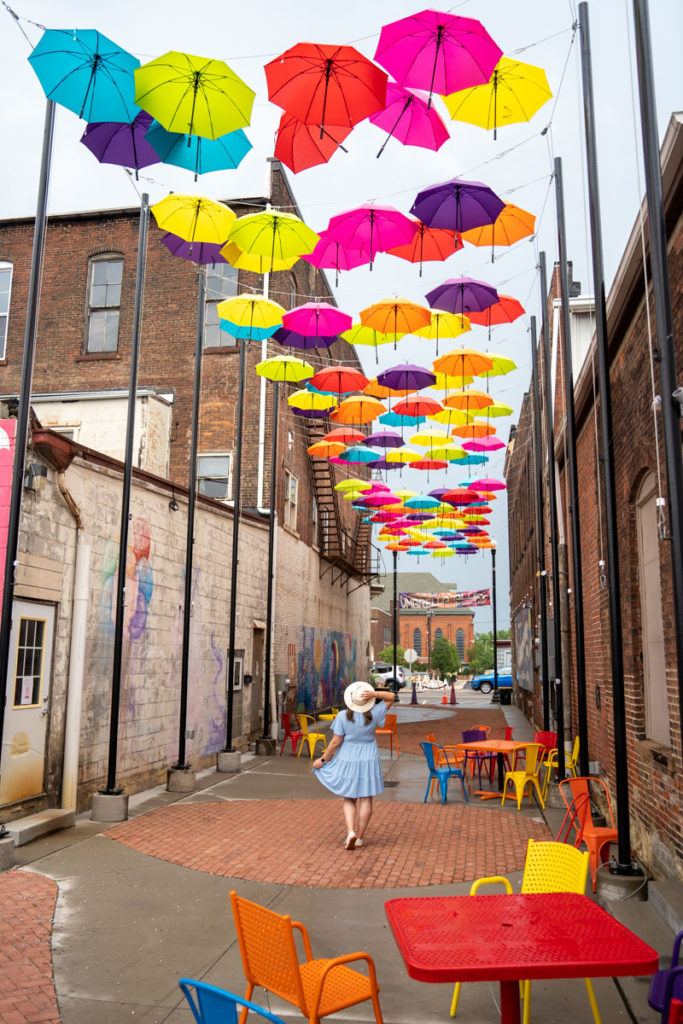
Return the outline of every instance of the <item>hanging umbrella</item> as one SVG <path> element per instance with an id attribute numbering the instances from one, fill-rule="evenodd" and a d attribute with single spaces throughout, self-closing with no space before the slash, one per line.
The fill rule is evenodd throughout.
<path id="1" fill-rule="evenodd" d="M 444 399 L 444 405 L 450 408 L 459 409 L 464 411 L 470 413 L 478 409 L 483 409 L 492 404 L 493 400 L 489 394 L 473 389 L 468 389 L 448 395 Z"/>
<path id="2" fill-rule="evenodd" d="M 419 276 L 422 277 L 423 262 L 442 262 L 464 247 L 462 242 L 458 239 L 454 231 L 438 228 L 431 228 L 417 220 L 413 238 L 410 242 L 393 247 L 387 251 L 392 255 L 412 263 L 419 263 Z"/>
<path id="3" fill-rule="evenodd" d="M 434 92 L 442 95 L 487 82 L 503 53 L 479 21 L 433 10 L 426 10 L 392 22 L 382 27 L 374 58 L 402 85 L 429 90 L 429 105 Z"/>
<path id="4" fill-rule="evenodd" d="M 277 356 L 268 358 L 258 363 L 255 368 L 257 375 L 261 376 L 272 381 L 291 383 L 298 383 L 313 376 L 314 370 L 311 365 L 300 359 L 290 356 Z"/>
<path id="5" fill-rule="evenodd" d="M 456 462 L 462 457 L 466 455 L 464 450 L 452 442 L 429 448 L 425 454 L 425 458 L 433 458 L 442 459 L 451 462 Z"/>
<path id="6" fill-rule="evenodd" d="M 396 464 L 409 464 L 415 459 L 420 457 L 420 453 L 405 448 L 389 450 L 386 454 L 386 459 L 390 462 Z"/>
<path id="7" fill-rule="evenodd" d="M 505 443 L 495 436 L 475 438 L 464 442 L 462 446 L 465 450 L 472 452 L 489 452 L 499 450 L 506 447 Z"/>
<path id="8" fill-rule="evenodd" d="M 165 54 L 137 68 L 135 72 L 135 101 L 169 132 L 214 139 L 249 125 L 255 96 L 254 91 L 223 61 L 170 50 Z"/>
<path id="9" fill-rule="evenodd" d="M 417 396 L 413 398 L 407 398 L 402 400 L 394 406 L 394 412 L 408 416 L 426 416 L 441 411 L 443 407 L 440 402 L 428 396 Z"/>
<path id="10" fill-rule="evenodd" d="M 328 303 L 322 302 L 310 302 L 288 311 L 283 318 L 283 327 L 303 335 L 329 336 L 338 335 L 352 328 L 352 317 Z"/>
<path id="11" fill-rule="evenodd" d="M 459 236 L 465 231 L 494 222 L 504 207 L 503 201 L 483 182 L 454 178 L 445 182 L 430 186 L 419 192 L 411 208 L 411 213 L 430 227 L 452 230 Z"/>
<path id="12" fill-rule="evenodd" d="M 446 408 L 438 412 L 429 416 L 430 420 L 444 424 L 449 427 L 466 423 L 473 417 L 466 412 L 450 408 Z"/>
<path id="13" fill-rule="evenodd" d="M 471 322 L 488 327 L 490 337 L 492 326 L 505 323 L 512 323 L 525 313 L 524 308 L 518 300 L 513 297 L 499 294 L 497 302 L 481 311 L 473 311 L 470 316 Z"/>
<path id="14" fill-rule="evenodd" d="M 453 428 L 452 433 L 455 436 L 470 439 L 489 436 L 495 433 L 495 429 L 492 425 L 477 422 L 473 423 L 459 425 Z"/>
<path id="15" fill-rule="evenodd" d="M 341 337 L 350 344 L 357 346 L 372 346 L 375 350 L 376 363 L 378 363 L 378 347 L 381 345 L 395 343 L 395 339 L 392 335 L 387 335 L 370 327 L 366 326 L 361 323 L 352 326 L 350 330 L 343 333 Z"/>
<path id="16" fill-rule="evenodd" d="M 364 425 L 371 422 L 386 410 L 384 405 L 376 399 L 364 396 L 354 396 L 343 400 L 330 416 L 335 423 Z"/>
<path id="17" fill-rule="evenodd" d="M 235 218 L 234 212 L 226 205 L 206 198 L 189 195 L 174 194 L 167 196 L 150 207 L 159 228 L 178 236 L 188 242 L 206 242 L 223 244 L 227 238 Z"/>
<path id="18" fill-rule="evenodd" d="M 363 496 L 359 503 L 369 508 L 380 508 L 396 506 L 401 504 L 401 499 L 394 494 L 387 492 L 379 492 L 373 495 Z"/>
<path id="19" fill-rule="evenodd" d="M 273 334 L 280 325 L 285 311 L 283 307 L 261 295 L 242 294 L 222 301 L 217 304 L 217 313 L 220 320 L 226 323 L 226 330 L 235 337 L 250 340 L 263 340 Z"/>
<path id="20" fill-rule="evenodd" d="M 492 359 L 493 365 L 490 369 L 479 374 L 479 375 L 488 379 L 494 377 L 503 376 L 513 371 L 517 368 L 517 364 L 509 357 L 499 354 L 488 352 L 486 355 Z"/>
<path id="21" fill-rule="evenodd" d="M 436 388 L 444 391 L 444 393 L 455 390 L 459 390 L 471 384 L 475 378 L 472 375 L 456 376 L 437 371 L 435 374 L 436 378 Z"/>
<path id="22" fill-rule="evenodd" d="M 489 284 L 466 277 L 455 279 L 449 279 L 427 293 L 426 299 L 432 307 L 453 313 L 460 313 L 464 320 L 465 314 L 471 318 L 472 312 L 482 311 L 498 301 L 498 294 L 495 288 Z"/>
<path id="23" fill-rule="evenodd" d="M 456 91 L 449 95 L 443 94 L 444 102 L 453 120 L 461 121 L 494 131 L 494 141 L 497 137 L 498 127 L 513 123 L 528 122 L 533 116 L 552 96 L 546 73 L 542 68 L 501 56 L 487 83 Z"/>
<path id="24" fill-rule="evenodd" d="M 348 393 L 361 390 L 368 384 L 368 379 L 358 370 L 351 367 L 331 366 L 317 372 L 310 382 L 312 386 L 322 391 L 332 392 L 336 394 Z"/>
<path id="25" fill-rule="evenodd" d="M 474 228 L 463 233 L 462 239 L 477 247 L 491 246 L 491 261 L 494 262 L 494 249 L 496 245 L 509 247 L 524 238 L 532 237 L 535 232 L 536 219 L 534 215 L 513 204 L 506 204 L 493 223 Z"/>
<path id="26" fill-rule="evenodd" d="M 494 402 L 486 407 L 483 412 L 475 412 L 474 416 L 485 416 L 487 420 L 492 417 L 504 417 L 512 415 L 514 411 L 512 407 L 499 403 Z"/>
<path id="27" fill-rule="evenodd" d="M 288 404 L 296 410 L 311 412 L 319 412 L 326 415 L 328 410 L 336 409 L 337 405 L 337 401 L 334 396 L 324 395 L 303 389 L 288 396 L 287 400 Z"/>
<path id="28" fill-rule="evenodd" d="M 399 298 L 379 301 L 361 311 L 360 315 L 361 323 L 391 336 L 395 339 L 411 333 L 415 330 L 430 323 L 431 315 L 430 310 L 409 300 Z"/>
<path id="29" fill-rule="evenodd" d="M 458 507 L 466 506 L 477 500 L 474 493 L 471 489 L 459 487 L 448 490 L 443 496 L 443 501 L 453 506 Z"/>
<path id="30" fill-rule="evenodd" d="M 189 242 L 167 231 L 162 237 L 162 243 L 172 255 L 202 265 L 222 264 L 226 262 L 221 252 L 221 244 L 215 243 Z"/>
<path id="31" fill-rule="evenodd" d="M 152 121 L 152 117 L 141 110 L 131 123 L 105 121 L 88 124 L 80 140 L 100 162 L 134 169 L 137 181 L 138 170 L 159 162 L 159 156 L 144 136 Z"/>
<path id="32" fill-rule="evenodd" d="M 242 250 L 252 254 L 281 259 L 285 259 L 311 252 L 317 243 L 319 236 L 294 214 L 272 210 L 267 210 L 259 213 L 246 215 L 236 219 L 231 228 L 228 240 L 236 244 Z"/>
<path id="33" fill-rule="evenodd" d="M 448 464 L 446 461 L 434 459 L 420 458 L 410 463 L 412 469 L 429 472 L 448 468 Z"/>
<path id="34" fill-rule="evenodd" d="M 375 255 L 379 252 L 385 252 L 391 248 L 408 242 L 412 239 L 414 231 L 413 223 L 410 219 L 393 207 L 367 204 L 339 214 L 330 219 L 327 230 L 328 237 L 339 242 L 345 248 L 357 251 L 368 252 L 371 270 Z"/>
<path id="35" fill-rule="evenodd" d="M 370 116 L 369 121 L 388 133 L 376 157 L 381 156 L 389 141 L 393 137 L 403 144 L 436 151 L 449 139 L 449 133 L 440 116 L 432 106 L 417 94 L 395 83 L 389 82 L 387 87 L 385 108 Z"/>
<path id="36" fill-rule="evenodd" d="M 489 461 L 488 457 L 484 455 L 479 455 L 469 454 L 465 457 L 454 460 L 452 461 L 459 466 L 464 466 L 483 465 Z"/>
<path id="37" fill-rule="evenodd" d="M 47 29 L 28 58 L 41 84 L 47 98 L 62 105 L 90 123 L 97 122 L 121 122 L 130 124 L 139 112 L 134 97 L 135 88 L 134 73 L 140 65 L 139 60 L 96 30 Z"/>
<path id="38" fill-rule="evenodd" d="M 370 488 L 372 483 L 368 480 L 365 480 L 357 478 L 348 478 L 350 479 L 342 480 L 335 484 L 334 489 L 337 491 L 346 492 L 356 490 L 362 491 Z"/>
<path id="39" fill-rule="evenodd" d="M 314 335 L 302 335 L 282 327 L 273 334 L 273 339 L 284 346 L 294 349 L 300 350 L 323 349 L 328 348 L 338 340 L 338 336 L 322 337 Z"/>
<path id="40" fill-rule="evenodd" d="M 390 430 L 384 430 L 371 433 L 363 442 L 373 447 L 386 448 L 399 448 L 403 446 L 403 439 L 400 434 Z"/>
<path id="41" fill-rule="evenodd" d="M 416 510 L 429 510 L 438 507 L 439 501 L 432 497 L 421 495 L 417 495 L 408 499 L 404 503 L 405 507 Z"/>
<path id="42" fill-rule="evenodd" d="M 319 236 L 319 240 L 312 252 L 301 255 L 303 259 L 320 269 L 335 269 L 335 284 L 338 284 L 339 272 L 349 270 L 371 262 L 371 253 L 362 249 L 353 249 L 348 245 L 344 245 L 338 240 L 330 236 L 329 231 L 322 231 Z"/>
<path id="43" fill-rule="evenodd" d="M 434 385 L 436 380 L 435 375 L 425 368 L 413 364 L 405 363 L 389 368 L 378 375 L 377 379 L 379 384 L 394 389 L 399 389 L 411 393 Z"/>
<path id="44" fill-rule="evenodd" d="M 158 122 L 154 122 L 147 132 L 146 139 L 164 163 L 186 169 L 192 172 L 196 181 L 199 174 L 231 169 L 236 169 L 253 146 L 241 128 L 234 130 L 214 139 L 169 131 Z"/>
<path id="45" fill-rule="evenodd" d="M 491 478 L 485 478 L 474 481 L 468 485 L 473 491 L 491 492 L 505 490 L 507 486 L 504 481 Z"/>
<path id="46" fill-rule="evenodd" d="M 377 378 L 372 378 L 363 390 L 363 394 L 371 396 L 380 399 L 395 397 L 404 397 L 411 393 L 412 389 L 408 390 L 393 389 L 379 384 Z"/>
<path id="47" fill-rule="evenodd" d="M 444 445 L 449 444 L 451 440 L 450 436 L 436 431 L 424 430 L 412 435 L 409 442 L 425 448 L 435 447 L 442 443 Z"/>
<path id="48" fill-rule="evenodd" d="M 360 444 L 365 441 L 366 435 L 358 430 L 348 426 L 343 426 L 334 429 L 325 434 L 323 440 L 350 445 Z"/>
<path id="49" fill-rule="evenodd" d="M 220 248 L 222 260 L 239 270 L 245 270 L 263 275 L 270 272 L 277 272 L 291 269 L 298 262 L 298 257 L 294 256 L 286 259 L 275 259 L 271 261 L 270 257 L 246 253 L 233 242 L 228 242 Z"/>
<path id="50" fill-rule="evenodd" d="M 327 163 L 333 154 L 339 149 L 347 152 L 342 143 L 351 131 L 351 127 L 326 126 L 321 129 L 320 125 L 305 123 L 293 115 L 286 112 L 280 118 L 274 152 L 274 156 L 296 173 L 315 166 Z"/>
<path id="51" fill-rule="evenodd" d="M 342 443 L 329 442 L 324 440 L 321 440 L 307 447 L 307 453 L 314 458 L 322 458 L 326 459 L 332 456 L 339 456 L 346 451 L 346 445 Z"/>
<path id="52" fill-rule="evenodd" d="M 463 377 L 467 375 L 475 376 L 491 370 L 493 366 L 493 358 L 483 353 L 470 349 L 461 348 L 453 350 L 444 354 L 436 359 L 433 364 L 435 370 L 454 377 Z"/>
<path id="53" fill-rule="evenodd" d="M 378 461 L 382 456 L 381 451 L 363 446 L 351 447 L 338 456 L 344 462 L 362 463 L 369 464 Z"/>
<path id="54" fill-rule="evenodd" d="M 326 420 L 328 417 L 328 411 L 323 410 L 301 409 L 294 407 L 292 410 L 295 416 L 296 416 L 315 421 L 316 420 Z"/>
<path id="55" fill-rule="evenodd" d="M 417 426 L 425 421 L 425 416 L 413 416 L 403 415 L 393 410 L 383 414 L 379 418 L 379 422 L 388 427 L 397 427 L 401 428 Z"/>

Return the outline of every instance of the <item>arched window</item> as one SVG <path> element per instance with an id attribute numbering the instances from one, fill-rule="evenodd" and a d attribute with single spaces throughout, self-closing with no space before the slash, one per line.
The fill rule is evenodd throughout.
<path id="1" fill-rule="evenodd" d="M 298 303 L 298 287 L 296 277 L 293 272 L 289 272 L 289 297 L 288 308 L 294 308 Z"/>
<path id="2" fill-rule="evenodd" d="M 438 640 L 444 637 L 444 634 L 442 629 L 441 628 L 437 628 L 435 632 L 435 640 Z"/>
<path id="3" fill-rule="evenodd" d="M 118 346 L 123 265 L 123 257 L 117 254 L 102 254 L 91 259 L 89 265 L 88 300 L 88 319 L 85 352 L 92 353 L 117 352 Z"/>
<path id="4" fill-rule="evenodd" d="M 0 262 L 0 359 L 4 359 L 6 354 L 6 346 L 11 289 L 13 267 L 11 263 L 5 262 Z"/>
<path id="5" fill-rule="evenodd" d="M 420 657 L 422 653 L 422 632 L 420 628 L 415 628 L 413 632 L 413 648 Z"/>
<path id="6" fill-rule="evenodd" d="M 662 611 L 658 529 L 656 500 L 657 496 L 656 480 L 653 474 L 648 474 L 640 488 L 636 502 L 636 511 L 641 614 L 641 629 L 646 737 L 669 747 L 671 742 L 665 658 L 664 628 Z"/>
<path id="7" fill-rule="evenodd" d="M 463 628 L 459 628 L 456 633 L 456 647 L 459 659 L 464 662 L 465 656 L 465 636 Z"/>

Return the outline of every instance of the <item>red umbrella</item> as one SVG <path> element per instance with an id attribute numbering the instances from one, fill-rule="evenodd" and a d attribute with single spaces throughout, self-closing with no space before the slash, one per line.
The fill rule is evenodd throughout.
<path id="1" fill-rule="evenodd" d="M 361 391 L 368 383 L 368 379 L 358 370 L 341 366 L 325 368 L 314 375 L 309 382 L 312 387 L 323 392 L 346 393 Z"/>
<path id="2" fill-rule="evenodd" d="M 351 127 L 337 127 L 329 126 L 322 129 L 320 125 L 306 124 L 293 115 L 286 112 L 281 117 L 278 129 L 274 155 L 295 173 L 327 162 L 338 149 L 348 152 L 341 144 L 351 131 Z"/>
<path id="3" fill-rule="evenodd" d="M 440 470 L 448 468 L 448 463 L 442 460 L 426 459 L 417 460 L 409 464 L 411 469 L 427 471 L 434 470 Z"/>
<path id="4" fill-rule="evenodd" d="M 490 333 L 492 326 L 513 322 L 524 314 L 525 310 L 521 303 L 516 298 L 506 295 L 498 294 L 498 301 L 484 310 L 467 312 L 471 323 L 488 327 Z"/>
<path id="5" fill-rule="evenodd" d="M 443 501 L 454 506 L 463 505 L 468 505 L 478 500 L 476 493 L 470 488 L 455 488 L 446 492 L 443 496 Z"/>
<path id="6" fill-rule="evenodd" d="M 393 411 L 397 414 L 405 416 L 428 416 L 442 411 L 443 407 L 440 402 L 427 396 L 418 396 L 420 397 L 407 398 L 397 403 L 394 407 Z"/>
<path id="7" fill-rule="evenodd" d="M 387 251 L 391 254 L 412 263 L 420 263 L 419 273 L 421 277 L 423 262 L 444 261 L 456 252 L 464 248 L 464 244 L 454 231 L 436 228 L 430 228 L 418 220 L 415 224 L 415 233 L 413 239 L 406 244 L 395 246 Z"/>
<path id="8" fill-rule="evenodd" d="M 350 128 L 385 106 L 388 75 L 351 46 L 322 45 L 313 43 L 298 43 L 265 66 L 269 98 L 288 113 L 293 115 L 306 124 L 320 125 L 320 139 L 324 138 L 325 127 L 330 125 Z"/>

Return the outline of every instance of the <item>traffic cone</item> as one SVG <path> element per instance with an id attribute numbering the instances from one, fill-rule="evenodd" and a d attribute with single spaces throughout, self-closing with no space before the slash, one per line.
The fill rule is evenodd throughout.
<path id="1" fill-rule="evenodd" d="M 448 705 L 449 703 L 449 698 L 446 692 L 444 690 L 444 692 L 441 699 L 441 704 L 444 705 Z"/>

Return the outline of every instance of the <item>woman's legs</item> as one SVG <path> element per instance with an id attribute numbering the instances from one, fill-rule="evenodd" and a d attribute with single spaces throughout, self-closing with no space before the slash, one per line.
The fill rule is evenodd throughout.
<path id="1" fill-rule="evenodd" d="M 346 825 L 347 833 L 355 832 L 356 806 L 356 800 L 349 798 L 343 798 L 343 812 Z"/>
<path id="2" fill-rule="evenodd" d="M 368 827 L 372 815 L 373 801 L 373 797 L 364 797 L 357 800 L 357 826 L 355 829 L 356 834 L 359 838 L 363 837 Z"/>

